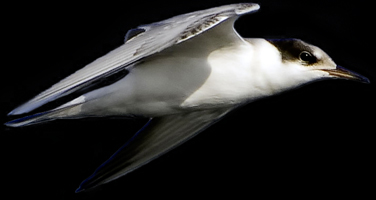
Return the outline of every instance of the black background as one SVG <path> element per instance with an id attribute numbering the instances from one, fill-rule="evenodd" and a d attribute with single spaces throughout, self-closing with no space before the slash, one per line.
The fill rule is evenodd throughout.
<path id="1" fill-rule="evenodd" d="M 23 128 L 9 128 L 2 125 L 0 137 L 1 167 L 1 194 L 10 199 L 27 196 L 42 199 L 122 199 L 141 198 L 222 197 L 234 199 L 242 197 L 316 197 L 361 196 L 370 193 L 374 181 L 375 135 L 375 43 L 373 5 L 370 1 L 349 2 L 320 0 L 312 1 L 257 1 L 262 6 L 259 12 L 240 18 L 234 26 L 243 37 L 283 38 L 299 38 L 320 47 L 330 55 L 336 63 L 370 78 L 371 85 L 342 80 L 330 80 L 314 83 L 286 93 L 252 103 L 238 110 L 190 141 L 164 156 L 120 179 L 90 192 L 74 194 L 81 181 L 87 177 L 145 123 L 145 120 L 101 119 L 63 120 Z M 139 25 L 162 20 L 179 14 L 237 2 L 233 1 L 157 1 L 149 2 L 140 0 L 127 3 L 99 2 L 93 1 L 89 4 L 81 4 L 55 1 L 45 4 L 27 3 L 14 3 L 3 7 L 6 14 L 2 17 L 3 50 L 2 57 L 0 123 L 14 119 L 5 115 L 14 108 L 95 59 L 122 44 L 126 31 Z"/>

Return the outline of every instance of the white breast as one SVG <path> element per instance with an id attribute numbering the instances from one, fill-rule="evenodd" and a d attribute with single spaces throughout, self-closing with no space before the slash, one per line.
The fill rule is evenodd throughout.
<path id="1" fill-rule="evenodd" d="M 250 45 L 243 45 L 245 46 L 229 47 L 223 48 L 215 51 L 210 54 L 207 60 L 211 68 L 211 72 L 205 83 L 195 92 L 191 95 L 182 103 L 182 107 L 213 106 L 222 106 L 225 104 L 236 104 L 243 100 L 247 95 L 248 86 L 252 81 L 252 74 L 250 69 L 252 64 L 253 56 L 253 47 Z"/>

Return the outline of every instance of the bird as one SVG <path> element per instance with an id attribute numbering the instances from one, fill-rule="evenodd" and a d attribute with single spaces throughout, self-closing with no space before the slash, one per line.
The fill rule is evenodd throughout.
<path id="1" fill-rule="evenodd" d="M 117 179 L 148 163 L 180 145 L 222 119 L 226 115 L 235 109 L 259 99 L 275 95 L 315 81 L 329 79 L 340 79 L 353 80 L 364 83 L 370 83 L 367 78 L 338 65 L 320 48 L 298 39 L 286 39 L 242 38 L 234 28 L 234 23 L 242 15 L 254 13 L 261 7 L 254 3 L 241 3 L 221 6 L 179 15 L 162 21 L 140 26 L 127 32 L 124 44 L 82 68 L 20 106 L 11 111 L 8 115 L 19 115 L 28 113 L 50 102 L 93 85 L 104 78 L 120 75 L 115 81 L 107 85 L 91 90 L 56 108 L 10 121 L 4 124 L 10 127 L 21 127 L 61 119 L 113 116 L 134 117 L 143 117 L 149 119 L 147 123 L 127 141 L 124 145 L 82 182 L 76 192 L 89 190 Z"/>

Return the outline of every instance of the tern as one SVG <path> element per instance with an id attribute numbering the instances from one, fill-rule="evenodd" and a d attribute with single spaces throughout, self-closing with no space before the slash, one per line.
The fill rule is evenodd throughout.
<path id="1" fill-rule="evenodd" d="M 256 3 L 243 3 L 222 6 L 176 16 L 166 20 L 138 27 L 127 32 L 123 45 L 87 65 L 9 113 L 9 115 L 18 115 L 27 113 L 49 102 L 91 85 L 100 79 L 127 71 L 126 75 L 113 83 L 90 91 L 54 109 L 7 122 L 6 126 L 19 127 L 59 119 L 78 118 L 96 116 L 137 116 L 146 117 L 150 119 L 130 140 L 105 162 L 88 178 L 82 182 L 76 192 L 90 189 L 121 177 L 160 156 L 196 135 L 219 120 L 235 108 L 258 99 L 292 89 L 313 81 L 332 78 L 353 80 L 368 83 L 368 79 L 337 65 L 324 51 L 317 47 L 297 39 L 278 39 L 242 38 L 234 29 L 234 22 L 242 15 L 255 12 L 261 7 Z"/>

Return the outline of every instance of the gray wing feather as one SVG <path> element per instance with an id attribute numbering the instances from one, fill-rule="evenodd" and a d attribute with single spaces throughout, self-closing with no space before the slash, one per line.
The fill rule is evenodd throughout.
<path id="1" fill-rule="evenodd" d="M 258 4 L 245 3 L 239 4 L 228 5 L 190 13 L 177 16 L 163 21 L 141 26 L 136 29 L 144 29 L 137 34 L 128 34 L 126 35 L 134 35 L 121 46 L 77 71 L 73 74 L 62 80 L 24 104 L 13 110 L 8 115 L 21 114 L 29 112 L 51 101 L 73 92 L 91 83 L 99 78 L 113 74 L 133 64 L 141 59 L 163 50 L 175 44 L 181 43 L 214 27 L 229 18 L 236 17 L 243 14 L 256 11 L 260 8 Z"/>
<path id="2" fill-rule="evenodd" d="M 134 139 L 119 150 L 107 161 L 98 168 L 93 175 L 81 183 L 80 187 L 77 190 L 77 192 L 98 186 L 111 181 L 125 175 L 130 172 L 144 165 L 183 143 L 216 122 L 233 109 L 234 108 L 222 108 L 224 109 L 212 110 L 205 110 L 188 113 L 172 115 L 154 118 L 149 122 L 148 126 L 138 133 Z"/>

